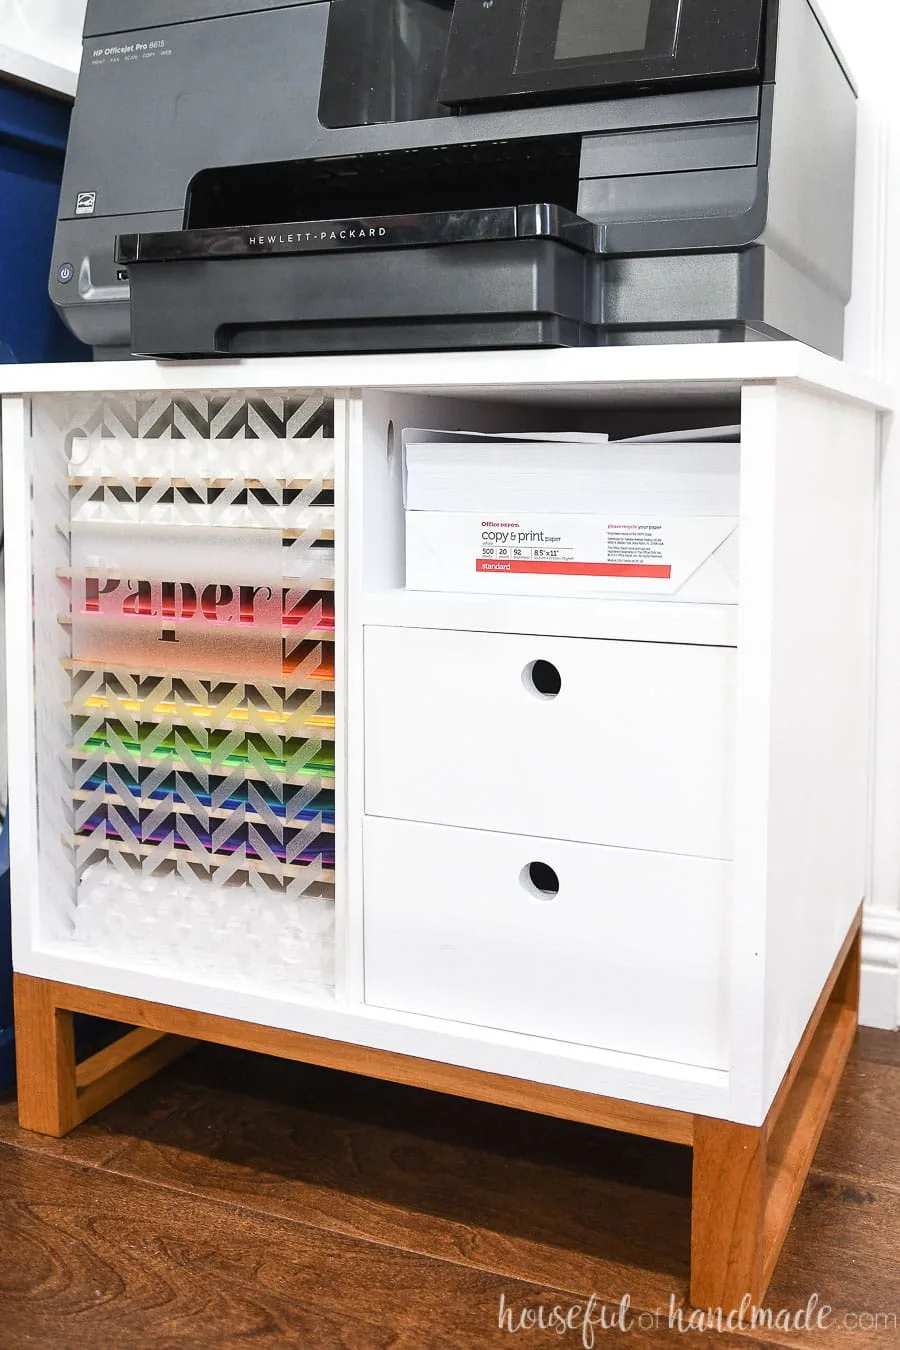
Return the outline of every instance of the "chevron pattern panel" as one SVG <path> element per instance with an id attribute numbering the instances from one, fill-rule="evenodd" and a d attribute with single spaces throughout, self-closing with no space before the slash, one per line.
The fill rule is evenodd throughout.
<path id="1" fill-rule="evenodd" d="M 328 983 L 335 871 L 335 625 L 333 404 L 323 395 L 261 395 L 36 399 L 34 444 L 58 472 L 35 477 L 36 517 L 45 530 L 44 577 L 35 575 L 37 628 L 52 594 L 55 632 L 37 643 L 37 659 L 54 668 L 38 683 L 64 697 L 43 699 L 44 735 L 65 764 L 66 802 L 42 791 L 48 850 L 72 870 L 70 933 L 81 942 L 221 970 L 223 946 L 253 954 L 253 977 Z M 181 951 L 172 934 L 190 933 Z M 305 919 L 316 941 L 303 937 Z"/>

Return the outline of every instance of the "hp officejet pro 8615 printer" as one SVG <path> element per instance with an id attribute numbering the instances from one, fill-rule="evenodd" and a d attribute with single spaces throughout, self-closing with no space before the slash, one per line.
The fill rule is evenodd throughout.
<path id="1" fill-rule="evenodd" d="M 810 0 L 152 0 L 89 0 L 84 57 L 63 188 L 51 281 L 52 297 L 75 333 L 101 353 L 177 357 L 742 339 L 788 335 L 841 355 L 844 312 L 850 291 L 856 102 L 852 81 Z"/>

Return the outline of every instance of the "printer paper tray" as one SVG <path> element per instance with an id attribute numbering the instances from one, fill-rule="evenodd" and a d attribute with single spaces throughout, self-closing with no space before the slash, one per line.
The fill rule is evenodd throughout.
<path id="1" fill-rule="evenodd" d="M 269 226 L 215 228 L 121 238 L 118 260 L 129 268 L 133 352 L 146 356 L 205 357 L 462 348 L 596 345 L 601 306 L 602 261 L 594 248 L 594 228 L 567 210 L 547 204 Z"/>
<path id="2" fill-rule="evenodd" d="M 131 347 L 135 355 L 176 358 L 603 345 L 624 340 L 672 340 L 685 325 L 671 324 L 671 277 L 661 288 L 658 257 L 606 260 L 596 245 L 595 228 L 567 209 L 549 203 L 277 225 L 211 227 L 170 233 L 122 236 L 117 253 L 130 278 Z M 702 280 L 681 264 L 683 308 L 698 319 L 690 326 L 708 340 L 741 339 L 759 319 L 755 298 L 761 294 L 761 248 L 697 256 Z M 706 297 L 711 274 L 719 278 L 704 315 L 696 311 L 696 290 Z"/>
<path id="3" fill-rule="evenodd" d="M 533 239 L 551 239 L 588 254 L 595 250 L 595 227 L 565 208 L 545 203 L 493 208 L 350 219 L 202 229 L 121 236 L 117 241 L 117 258 L 120 265 L 255 257 L 267 255 L 316 253 L 357 250 L 427 247 Z"/>
<path id="4" fill-rule="evenodd" d="M 140 262 L 130 266 L 132 349 L 138 355 L 170 357 L 251 356 L 507 347 L 596 346 L 602 260 L 549 238 L 516 238 L 433 247 L 317 252 L 306 255 L 256 256 Z"/>

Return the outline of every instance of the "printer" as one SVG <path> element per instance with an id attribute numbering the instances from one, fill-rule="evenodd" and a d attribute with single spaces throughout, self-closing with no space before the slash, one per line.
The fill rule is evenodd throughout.
<path id="1" fill-rule="evenodd" d="M 100 356 L 210 357 L 798 338 L 839 357 L 851 279 L 857 93 L 813 0 L 88 0 L 82 68 L 67 157 L 50 283 L 52 298 L 73 332 Z"/>

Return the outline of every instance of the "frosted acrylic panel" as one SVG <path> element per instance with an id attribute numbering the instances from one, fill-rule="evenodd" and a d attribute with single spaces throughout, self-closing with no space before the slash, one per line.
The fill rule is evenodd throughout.
<path id="1" fill-rule="evenodd" d="M 39 819 L 45 938 L 67 939 L 141 962 L 279 986 L 332 985 L 335 807 L 333 406 L 323 395 L 37 398 L 32 409 L 35 516 L 35 631 L 39 772 Z"/>

